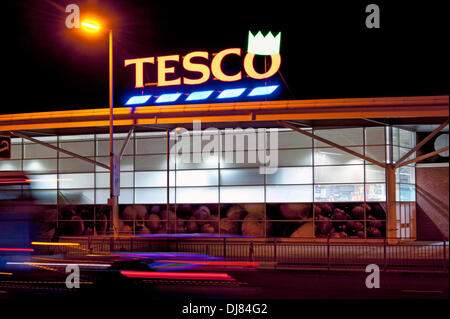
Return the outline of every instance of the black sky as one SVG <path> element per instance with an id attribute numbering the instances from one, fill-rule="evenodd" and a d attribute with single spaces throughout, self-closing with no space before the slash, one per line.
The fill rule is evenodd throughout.
<path id="1" fill-rule="evenodd" d="M 415 2 L 405 1 L 214 1 L 203 2 L 185 1 L 181 2 L 133 0 L 122 1 L 104 0 L 93 1 L 81 0 L 2 0 L 2 79 L 2 104 L 0 113 L 18 113 L 23 112 L 108 107 L 107 70 L 107 38 L 87 37 L 65 27 L 65 7 L 72 2 L 80 5 L 82 15 L 93 8 L 106 17 L 111 17 L 114 31 L 115 79 L 115 106 L 122 106 L 126 97 L 141 92 L 134 89 L 134 69 L 123 67 L 123 59 L 172 54 L 183 55 L 194 50 L 206 50 L 211 53 L 233 47 L 247 48 L 247 31 L 282 32 L 281 50 L 282 60 L 281 72 L 289 88 L 282 84 L 282 94 L 277 98 L 288 99 L 431 95 L 448 94 L 448 19 L 444 2 L 430 1 Z M 379 4 L 381 11 L 381 29 L 366 29 L 365 24 L 365 7 L 370 3 Z M 208 85 L 214 87 L 217 83 L 211 81 Z"/>

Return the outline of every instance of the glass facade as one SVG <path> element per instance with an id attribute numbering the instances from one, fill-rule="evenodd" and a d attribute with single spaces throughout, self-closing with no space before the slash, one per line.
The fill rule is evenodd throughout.
<path id="1" fill-rule="evenodd" d="M 385 236 L 386 181 L 384 169 L 303 135 L 286 129 L 259 129 L 254 131 L 205 130 L 201 134 L 189 132 L 176 135 L 171 131 L 168 153 L 166 132 L 135 132 L 126 147 L 120 165 L 120 213 L 122 233 L 210 233 L 254 236 L 362 238 Z M 109 172 L 105 169 L 20 138 L 12 138 L 12 160 L 0 161 L 0 171 L 21 170 L 28 172 L 35 197 L 43 204 L 56 206 L 58 222 L 62 234 L 103 234 L 108 223 Z M 340 129 L 314 129 L 313 133 L 359 153 L 383 162 L 395 161 L 415 145 L 415 134 L 398 128 L 366 127 Z M 67 136 L 45 136 L 38 139 L 109 166 L 109 134 L 91 134 Z M 415 182 L 414 165 L 397 170 L 397 201 L 415 201 Z M 120 150 L 128 134 L 114 134 L 114 148 Z M 14 197 L 22 190 L 18 189 L 2 189 L 2 198 Z"/>
<path id="2" fill-rule="evenodd" d="M 415 179 L 415 163 L 401 167 L 396 170 L 396 201 L 401 202 L 415 202 L 416 198 Z M 416 144 L 416 134 L 413 132 L 393 127 L 392 129 L 392 137 L 389 141 L 391 144 L 393 161 L 396 162 L 411 150 Z M 416 154 L 414 152 L 404 160 L 410 160 L 415 158 Z"/>

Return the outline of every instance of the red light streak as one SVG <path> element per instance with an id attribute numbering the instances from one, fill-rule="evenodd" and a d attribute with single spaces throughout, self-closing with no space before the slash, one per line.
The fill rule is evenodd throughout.
<path id="1" fill-rule="evenodd" d="M 0 246 L 0 251 L 9 251 L 26 252 L 34 252 L 34 249 L 30 248 L 1 248 Z"/>
<path id="2" fill-rule="evenodd" d="M 234 281 L 235 279 L 225 273 L 216 273 L 194 272 L 158 272 L 136 271 L 120 271 L 121 274 L 127 277 L 134 278 L 159 279 L 175 279 L 198 280 L 223 280 Z"/>
<path id="3" fill-rule="evenodd" d="M 0 181 L 0 184 L 10 184 L 25 183 L 29 183 L 29 181 L 27 180 L 9 180 L 5 181 Z"/>
<path id="4" fill-rule="evenodd" d="M 165 262 L 182 263 L 200 265 L 204 265 L 225 266 L 255 266 L 255 267 L 259 265 L 259 263 L 255 262 L 233 262 L 213 261 L 200 261 L 180 260 L 160 260 L 160 262 Z"/>

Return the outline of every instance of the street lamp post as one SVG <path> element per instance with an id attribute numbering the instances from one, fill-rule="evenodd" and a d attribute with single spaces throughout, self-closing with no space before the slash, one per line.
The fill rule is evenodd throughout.
<path id="1" fill-rule="evenodd" d="M 110 147 L 110 196 L 108 203 L 111 208 L 111 226 L 113 234 L 117 236 L 118 230 L 118 197 L 120 188 L 119 184 L 120 174 L 120 160 L 118 156 L 114 154 L 114 131 L 113 97 L 113 33 L 112 29 L 109 29 L 108 34 L 108 45 L 109 49 L 108 55 L 109 61 L 108 65 L 109 79 L 109 125 Z M 91 32 L 96 32 L 101 29 L 98 23 L 87 21 L 80 23 L 84 30 Z"/>

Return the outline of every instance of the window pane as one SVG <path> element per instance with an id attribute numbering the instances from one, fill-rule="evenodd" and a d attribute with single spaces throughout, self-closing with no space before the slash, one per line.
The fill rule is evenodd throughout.
<path id="1" fill-rule="evenodd" d="M 80 159 L 74 158 L 66 158 L 64 159 L 59 159 L 59 171 L 62 172 L 93 172 L 94 170 L 94 165 Z"/>
<path id="2" fill-rule="evenodd" d="M 350 185 L 314 185 L 314 201 L 320 202 L 324 202 L 351 201 L 360 201 L 364 200 L 364 187 L 362 184 Z"/>
<path id="3" fill-rule="evenodd" d="M 284 185 L 282 186 L 266 186 L 266 201 L 269 202 L 281 203 L 286 202 L 312 202 L 313 198 L 312 190 L 313 190 L 312 185 Z"/>
<path id="4" fill-rule="evenodd" d="M 62 189 L 79 188 L 93 188 L 94 186 L 94 174 L 92 173 L 87 173 L 83 174 L 60 174 L 59 178 L 61 179 L 59 183 L 59 187 Z"/>
<path id="5" fill-rule="evenodd" d="M 267 184 L 312 184 L 313 180 L 312 173 L 312 167 L 290 167 L 288 168 L 278 168 L 274 174 L 270 174 L 266 175 Z"/>
<path id="6" fill-rule="evenodd" d="M 57 187 L 57 175 L 55 174 L 52 174 L 48 175 L 31 175 L 27 176 L 32 180 L 30 185 L 32 189 L 56 189 Z"/>
<path id="7" fill-rule="evenodd" d="M 94 190 L 89 189 L 86 189 L 82 190 L 63 190 L 59 191 L 58 202 L 58 204 L 94 204 Z"/>
<path id="8" fill-rule="evenodd" d="M 135 134 L 136 138 L 149 137 L 159 137 L 164 138 L 166 136 L 166 132 L 136 132 Z M 174 133 L 170 132 L 172 136 L 172 134 Z"/>
<path id="9" fill-rule="evenodd" d="M 392 142 L 393 140 L 392 144 L 396 146 L 400 145 L 399 144 L 399 129 L 395 127 L 392 127 Z"/>
<path id="10" fill-rule="evenodd" d="M 368 145 L 382 145 L 386 144 L 385 139 L 385 128 L 383 127 L 368 127 L 366 128 L 365 129 L 365 144 Z"/>
<path id="11" fill-rule="evenodd" d="M 397 161 L 407 153 L 410 151 L 409 149 L 400 147 L 395 147 L 394 145 L 393 150 L 393 157 L 394 161 Z M 414 152 L 406 158 L 406 160 L 410 160 L 415 158 L 415 152 Z"/>
<path id="12" fill-rule="evenodd" d="M 98 173 L 95 175 L 96 181 L 96 188 L 109 188 L 109 184 L 110 174 L 108 173 Z"/>
<path id="13" fill-rule="evenodd" d="M 360 158 L 352 155 L 344 151 L 334 148 L 316 148 L 314 151 L 314 165 L 322 165 L 345 164 L 362 164 L 363 160 Z M 350 147 L 348 148 L 360 154 L 363 154 L 363 150 L 362 147 Z"/>
<path id="14" fill-rule="evenodd" d="M 278 150 L 278 166 L 307 166 L 312 165 L 312 149 L 294 149 L 292 150 Z"/>
<path id="15" fill-rule="evenodd" d="M 94 156 L 94 141 L 82 141 L 84 142 L 80 142 L 60 143 L 60 148 L 67 150 L 82 156 Z M 60 152 L 60 157 L 71 157 L 61 152 Z"/>
<path id="16" fill-rule="evenodd" d="M 282 222 L 273 222 L 267 223 L 271 226 L 268 229 L 272 231 L 266 233 L 268 237 L 287 238 L 285 237 L 311 239 L 315 237 L 314 230 L 314 222 L 305 222 L 300 224 L 296 222 L 286 221 Z M 285 250 L 288 251 L 288 249 Z"/>
<path id="17" fill-rule="evenodd" d="M 163 204 L 167 203 L 167 188 L 135 188 L 135 203 L 148 204 L 159 203 Z M 174 188 L 170 188 L 170 202 L 173 203 L 174 201 L 175 192 Z"/>
<path id="18" fill-rule="evenodd" d="M 136 170 L 165 170 L 167 167 L 167 159 L 166 155 L 137 155 L 135 158 L 135 162 Z M 173 168 L 173 165 L 170 166 Z"/>
<path id="19" fill-rule="evenodd" d="M 385 184 L 366 184 L 366 201 L 386 201 L 386 189 Z"/>
<path id="20" fill-rule="evenodd" d="M 107 204 L 109 196 L 110 196 L 110 190 L 108 189 L 96 189 L 96 204 Z"/>
<path id="21" fill-rule="evenodd" d="M 251 128 L 245 129 L 226 129 L 221 133 L 220 144 L 220 150 L 225 151 L 240 150 L 238 151 L 251 150 L 264 149 L 265 141 L 265 135 L 264 130 L 259 130 Z"/>
<path id="22" fill-rule="evenodd" d="M 176 202 L 179 203 L 217 203 L 219 198 L 219 193 L 217 187 L 181 187 L 176 189 Z"/>
<path id="23" fill-rule="evenodd" d="M 355 183 L 364 182 L 364 165 L 353 165 L 351 166 L 330 166 L 314 167 L 314 173 L 315 183 Z"/>
<path id="24" fill-rule="evenodd" d="M 278 134 L 278 147 L 279 149 L 288 148 L 311 148 L 312 146 L 312 138 L 309 137 L 300 133 L 293 131 L 279 131 Z M 268 135 L 270 134 L 271 130 L 270 129 L 267 135 Z M 311 132 L 311 129 L 306 131 Z M 267 139 L 270 139 L 269 135 Z"/>
<path id="25" fill-rule="evenodd" d="M 386 147 L 384 146 L 368 146 L 365 148 L 366 154 L 364 154 L 368 157 L 383 163 L 385 162 L 385 153 Z M 370 162 L 365 161 L 368 163 Z"/>
<path id="26" fill-rule="evenodd" d="M 217 152 L 213 154 L 205 153 L 193 153 L 189 154 L 189 158 L 178 155 L 176 158 L 176 169 L 197 169 L 214 168 L 218 168 L 218 154 Z"/>
<path id="27" fill-rule="evenodd" d="M 57 168 L 57 160 L 55 159 L 43 159 L 39 160 L 37 159 L 35 160 L 25 160 L 23 161 L 24 171 L 31 172 L 56 172 Z"/>
<path id="28" fill-rule="evenodd" d="M 167 185 L 167 175 L 166 171 L 154 171 L 150 172 L 135 172 L 135 187 L 163 187 Z M 174 172 L 170 172 L 170 176 L 169 185 L 174 187 L 175 183 L 175 176 Z"/>
<path id="29" fill-rule="evenodd" d="M 166 138 L 150 138 L 146 139 L 136 139 L 136 154 L 163 154 L 167 153 Z"/>
<path id="30" fill-rule="evenodd" d="M 411 132 L 406 130 L 400 129 L 399 130 L 399 145 L 410 149 L 414 147 L 415 145 L 415 132 Z"/>
<path id="31" fill-rule="evenodd" d="M 218 170 L 187 170 L 185 171 L 176 171 L 176 186 L 209 186 L 218 185 Z"/>
<path id="32" fill-rule="evenodd" d="M 94 135 L 92 134 L 90 135 L 73 135 L 59 136 L 59 140 L 62 141 L 86 141 L 84 140 L 93 141 L 94 139 Z M 109 135 L 108 136 L 109 138 Z"/>
<path id="33" fill-rule="evenodd" d="M 134 200 L 133 191 L 132 189 L 122 189 L 121 187 L 120 192 L 119 199 L 119 203 L 124 204 L 133 204 Z"/>
<path id="34" fill-rule="evenodd" d="M 220 202 L 225 203 L 251 203 L 264 202 L 264 186 L 233 186 L 231 187 L 220 187 Z"/>
<path id="35" fill-rule="evenodd" d="M 97 156 L 102 156 L 109 155 L 110 153 L 110 141 L 108 140 L 98 140 L 97 143 Z M 125 139 L 114 139 L 114 147 L 115 153 L 118 153 L 122 148 L 125 141 Z M 134 140 L 130 139 L 125 149 L 124 154 L 125 155 L 132 155 L 133 153 L 133 141 Z"/>
<path id="36" fill-rule="evenodd" d="M 366 182 L 385 182 L 385 169 L 381 167 L 374 165 L 366 165 Z"/>
<path id="37" fill-rule="evenodd" d="M 257 151 L 235 151 L 233 152 L 222 152 L 220 160 L 220 167 L 222 168 L 255 167 L 259 167 L 260 163 L 264 161 L 264 153 L 262 150 L 259 156 L 263 159 L 260 162 Z"/>
<path id="38" fill-rule="evenodd" d="M 133 156 L 123 156 L 121 160 L 120 161 L 120 170 L 123 171 L 133 171 Z M 96 161 L 106 165 L 109 167 L 110 163 L 110 158 L 108 157 L 98 157 L 97 156 Z M 96 166 L 96 171 L 101 172 L 103 172 L 110 171 L 106 169 L 99 166 Z"/>
<path id="39" fill-rule="evenodd" d="M 264 184 L 264 175 L 259 173 L 259 169 L 222 169 L 220 172 L 220 176 L 221 180 L 220 181 L 221 185 L 255 185 Z"/>
<path id="40" fill-rule="evenodd" d="M 120 187 L 133 187 L 134 183 L 133 182 L 133 173 L 131 172 L 121 172 L 120 175 Z"/>
<path id="41" fill-rule="evenodd" d="M 99 188 L 109 188 L 110 173 L 97 173 L 96 176 L 96 187 Z M 133 173 L 129 172 L 121 172 L 120 175 L 120 187 L 133 187 Z"/>
<path id="42" fill-rule="evenodd" d="M 22 139 L 20 138 L 11 138 L 11 159 L 21 159 L 22 157 Z"/>
<path id="43" fill-rule="evenodd" d="M 57 191 L 55 190 L 33 190 L 32 194 L 34 199 L 37 200 L 37 203 L 43 205 L 56 205 L 57 203 Z"/>
<path id="44" fill-rule="evenodd" d="M 414 184 L 415 182 L 415 168 L 411 166 L 403 166 L 396 170 L 396 179 L 397 183 L 403 183 Z"/>
<path id="45" fill-rule="evenodd" d="M 0 171 L 20 171 L 21 169 L 21 160 L 0 160 Z"/>
<path id="46" fill-rule="evenodd" d="M 415 191 L 415 185 L 405 184 L 399 184 L 399 192 L 400 194 L 399 201 L 414 201 L 416 200 Z"/>
<path id="47" fill-rule="evenodd" d="M 344 129 L 336 129 L 318 130 L 314 130 L 314 134 L 342 146 L 363 145 L 363 128 L 348 128 Z M 315 140 L 314 142 L 316 147 L 326 147 L 330 145 Z"/>
<path id="48" fill-rule="evenodd" d="M 31 144 L 25 143 L 24 146 L 25 156 L 23 157 L 28 158 L 56 158 L 57 156 L 57 151 L 45 146 L 38 144 Z M 58 145 L 55 143 L 49 143 L 52 145 L 56 147 Z"/>

